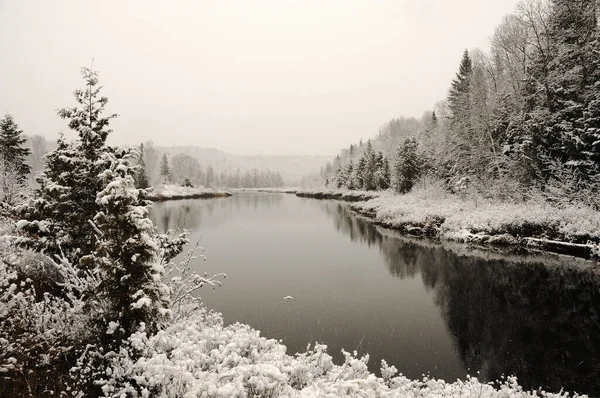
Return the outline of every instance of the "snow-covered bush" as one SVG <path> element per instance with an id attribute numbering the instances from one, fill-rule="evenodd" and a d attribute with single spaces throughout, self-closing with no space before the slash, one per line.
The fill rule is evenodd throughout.
<path id="1" fill-rule="evenodd" d="M 402 376 L 396 376 L 397 370 L 382 361 L 382 377 L 378 378 L 367 370 L 368 355 L 359 359 L 355 353 L 344 352 L 345 360 L 340 366 L 334 364 L 324 345 L 316 345 L 305 352 L 293 356 L 286 354 L 286 347 L 278 341 L 261 337 L 259 332 L 246 325 L 238 323 L 225 327 L 220 314 L 200 309 L 191 316 L 180 319 L 153 336 L 148 336 L 143 329 L 129 338 L 126 350 L 110 364 L 110 379 L 100 381 L 106 397 L 136 396 L 145 397 L 321 397 L 532 397 L 539 396 L 556 397 L 569 395 L 522 391 L 515 378 L 504 379 L 496 386 L 479 382 L 476 378 L 450 383 L 433 379 L 410 380 Z M 139 351 L 140 357 L 136 360 L 132 359 L 131 351 Z"/>
<path id="2" fill-rule="evenodd" d="M 61 390 L 66 389 L 65 377 L 70 366 L 68 358 L 75 348 L 94 338 L 97 331 L 93 314 L 102 311 L 100 303 L 91 308 L 81 297 L 83 293 L 97 285 L 98 280 L 89 274 L 80 273 L 65 261 L 52 261 L 47 257 L 18 248 L 12 245 L 7 219 L 2 221 L 4 235 L 0 240 L 0 256 L 3 260 L 0 264 L 0 376 L 3 380 L 0 384 L 0 396 L 37 396 L 44 391 Z M 51 280 L 61 285 L 60 295 L 52 294 L 41 289 L 46 285 L 40 276 L 45 274 Z"/>

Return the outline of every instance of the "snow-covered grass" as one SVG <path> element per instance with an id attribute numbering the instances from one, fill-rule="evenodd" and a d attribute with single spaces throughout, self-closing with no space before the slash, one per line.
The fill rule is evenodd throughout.
<path id="1" fill-rule="evenodd" d="M 345 189 L 338 189 L 319 188 L 315 189 L 305 189 L 297 191 L 296 195 L 300 197 L 306 197 L 320 199 L 334 199 L 352 202 L 369 200 L 380 196 L 382 192 L 372 191 L 351 190 Z"/>
<path id="2" fill-rule="evenodd" d="M 295 194 L 298 192 L 298 188 L 292 188 L 294 187 L 286 188 L 274 187 L 276 188 L 238 188 L 234 189 L 235 191 L 244 192 L 259 192 L 276 193 Z"/>
<path id="3" fill-rule="evenodd" d="M 600 213 L 588 207 L 572 205 L 557 207 L 545 201 L 532 199 L 524 202 L 513 202 L 489 200 L 474 196 L 452 194 L 437 186 L 426 189 L 421 188 L 405 195 L 398 195 L 389 191 L 369 201 L 354 204 L 353 209 L 363 214 L 373 217 L 375 221 L 385 226 L 406 232 L 460 241 L 471 241 L 504 244 L 526 244 L 545 241 L 557 243 L 562 242 L 574 245 L 587 245 L 591 251 L 600 243 Z"/>
<path id="4" fill-rule="evenodd" d="M 515 378 L 507 378 L 495 386 L 479 382 L 475 377 L 451 383 L 433 379 L 411 380 L 401 375 L 396 376 L 397 370 L 383 361 L 381 365 L 381 379 L 370 373 L 367 367 L 368 355 L 359 358 L 356 353 L 344 352 L 345 360 L 341 365 L 334 364 L 324 345 L 309 346 L 306 352 L 294 355 L 287 355 L 285 346 L 279 341 L 262 337 L 259 332 L 246 325 L 238 323 L 225 327 L 219 314 L 202 309 L 192 316 L 182 319 L 151 337 L 142 332 L 134 334 L 129 340 L 130 349 L 142 354 L 137 361 L 130 361 L 128 355 L 121 355 L 111 363 L 108 373 L 115 376 L 102 387 L 106 396 L 129 396 L 134 391 L 133 380 L 143 396 L 168 397 L 330 397 L 529 397 L 540 396 L 549 397 L 570 396 L 566 393 L 524 392 Z"/>
<path id="5" fill-rule="evenodd" d="M 212 188 L 199 187 L 195 188 L 175 185 L 160 185 L 155 188 L 148 197 L 150 200 L 157 201 L 200 198 L 211 198 L 232 196 L 230 192 L 224 190 L 220 190 Z"/>

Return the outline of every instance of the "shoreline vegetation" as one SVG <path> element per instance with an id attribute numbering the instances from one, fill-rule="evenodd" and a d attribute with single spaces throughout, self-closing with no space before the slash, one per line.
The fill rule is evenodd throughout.
<path id="1" fill-rule="evenodd" d="M 378 225 L 410 236 L 452 241 L 483 247 L 503 247 L 520 251 L 540 251 L 567 255 L 589 259 L 600 257 L 600 213 L 583 206 L 552 206 L 548 202 L 532 200 L 520 203 L 486 201 L 479 197 L 459 196 L 447 193 L 442 189 L 434 186 L 428 189 L 416 189 L 407 194 L 399 195 L 389 191 L 354 191 L 339 189 L 314 189 L 297 191 L 296 196 L 317 199 L 331 199 L 352 202 L 351 209 L 356 213 L 368 218 Z"/>
<path id="2" fill-rule="evenodd" d="M 222 198 L 232 196 L 230 192 L 223 190 L 199 187 L 200 188 L 185 187 L 174 185 L 163 185 L 158 187 L 147 196 L 147 199 L 156 202 L 171 200 L 194 199 L 199 199 Z"/>
<path id="3" fill-rule="evenodd" d="M 323 200 L 338 200 L 352 203 L 351 208 L 356 214 L 366 217 L 379 226 L 413 237 L 449 241 L 486 248 L 500 247 L 515 251 L 553 253 L 588 259 L 598 259 L 600 255 L 600 214 L 592 209 L 579 206 L 557 207 L 543 201 L 533 201 L 521 203 L 486 201 L 480 197 L 460 196 L 443 192 L 441 188 L 434 187 L 427 189 L 418 188 L 408 194 L 400 195 L 391 191 L 361 191 L 342 189 L 254 188 L 234 188 L 233 192 L 257 192 L 291 194 L 299 197 Z M 171 185 L 160 187 L 148 197 L 150 201 L 161 201 L 187 199 L 203 199 L 229 197 L 233 193 L 217 189 L 193 188 Z"/>

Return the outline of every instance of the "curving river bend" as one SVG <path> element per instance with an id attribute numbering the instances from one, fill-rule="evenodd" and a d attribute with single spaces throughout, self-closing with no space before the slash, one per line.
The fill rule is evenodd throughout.
<path id="1" fill-rule="evenodd" d="M 263 336 L 284 340 L 290 354 L 306 349 L 307 344 L 317 341 L 328 345 L 330 354 L 340 363 L 342 359 L 341 349 L 370 354 L 369 367 L 378 374 L 381 358 L 411 379 L 426 375 L 451 381 L 473 374 L 483 381 L 495 380 L 504 375 L 516 375 L 524 388 L 574 391 L 600 396 L 600 272 L 588 263 L 578 260 L 553 256 L 509 256 L 491 252 L 472 252 L 464 246 L 432 243 L 400 237 L 352 214 L 347 203 L 300 198 L 292 195 L 263 193 L 240 193 L 224 199 L 170 201 L 154 204 L 151 215 L 161 231 L 181 225 L 191 230 L 191 245 L 199 240 L 209 261 L 195 260 L 192 268 L 201 273 L 227 273 L 222 288 L 202 290 L 201 295 L 206 306 L 222 313 L 226 323 L 242 322 L 262 331 Z M 294 300 L 283 301 L 284 296 L 292 296 Z"/>

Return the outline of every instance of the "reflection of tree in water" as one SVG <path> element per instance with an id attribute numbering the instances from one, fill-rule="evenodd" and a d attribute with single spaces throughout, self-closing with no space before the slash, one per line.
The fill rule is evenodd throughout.
<path id="1" fill-rule="evenodd" d="M 382 235 L 378 229 L 374 224 L 363 218 L 354 216 L 348 205 L 340 203 L 327 201 L 323 203 L 323 208 L 327 214 L 333 218 L 337 230 L 350 236 L 350 240 L 365 243 L 369 246 L 378 246 L 380 250 L 384 255 L 388 269 L 391 274 L 402 278 L 409 277 L 414 277 L 418 272 L 418 260 L 419 251 L 412 249 L 408 250 L 406 246 L 399 245 L 397 240 L 389 236 Z"/>
<path id="2" fill-rule="evenodd" d="M 391 274 L 402 278 L 414 277 L 419 271 L 424 284 L 434 292 L 434 302 L 440 309 L 446 324 L 454 338 L 457 351 L 465 367 L 473 374 L 479 371 L 482 380 L 497 380 L 503 375 L 516 375 L 525 388 L 541 388 L 557 391 L 561 389 L 599 395 L 600 388 L 600 272 L 571 266 L 550 266 L 530 261 L 512 261 L 500 257 L 488 259 L 458 254 L 439 245 L 424 242 L 420 244 L 382 235 L 378 228 L 366 220 L 353 216 L 346 205 L 329 202 L 325 207 L 326 213 L 333 217 L 337 229 L 350 236 L 352 240 L 379 246 Z"/>
<path id="3" fill-rule="evenodd" d="M 447 324 L 455 339 L 462 361 L 469 369 L 481 371 L 483 377 L 488 380 L 494 380 L 505 374 L 516 374 L 524 386 L 530 388 L 541 387 L 554 390 L 565 389 L 598 394 L 600 388 L 600 321 L 598 312 L 600 308 L 600 276 L 595 272 L 561 268 L 551 268 L 541 264 L 510 263 L 503 260 L 485 260 L 458 256 L 450 252 L 440 253 L 438 263 L 421 269 L 423 275 L 432 274 L 427 280 L 436 279 L 436 302 L 440 307 Z"/>
<path id="4" fill-rule="evenodd" d="M 198 228 L 201 222 L 203 211 L 207 211 L 212 212 L 214 204 L 207 204 L 208 201 L 192 200 L 180 201 L 168 201 L 153 204 L 150 215 L 156 224 L 159 231 L 163 233 L 170 229 L 182 229 L 180 228 L 194 229 Z"/>
<path id="5" fill-rule="evenodd" d="M 228 198 L 204 199 L 177 200 L 173 201 L 158 202 L 153 204 L 150 215 L 157 225 L 159 231 L 165 232 L 169 229 L 185 228 L 195 230 L 199 228 L 204 220 L 202 215 L 208 215 L 204 219 L 209 219 L 213 222 L 220 223 L 232 218 L 235 211 L 249 207 L 255 210 L 265 208 L 269 209 L 275 205 L 280 204 L 282 198 L 281 194 L 237 194 Z"/>

